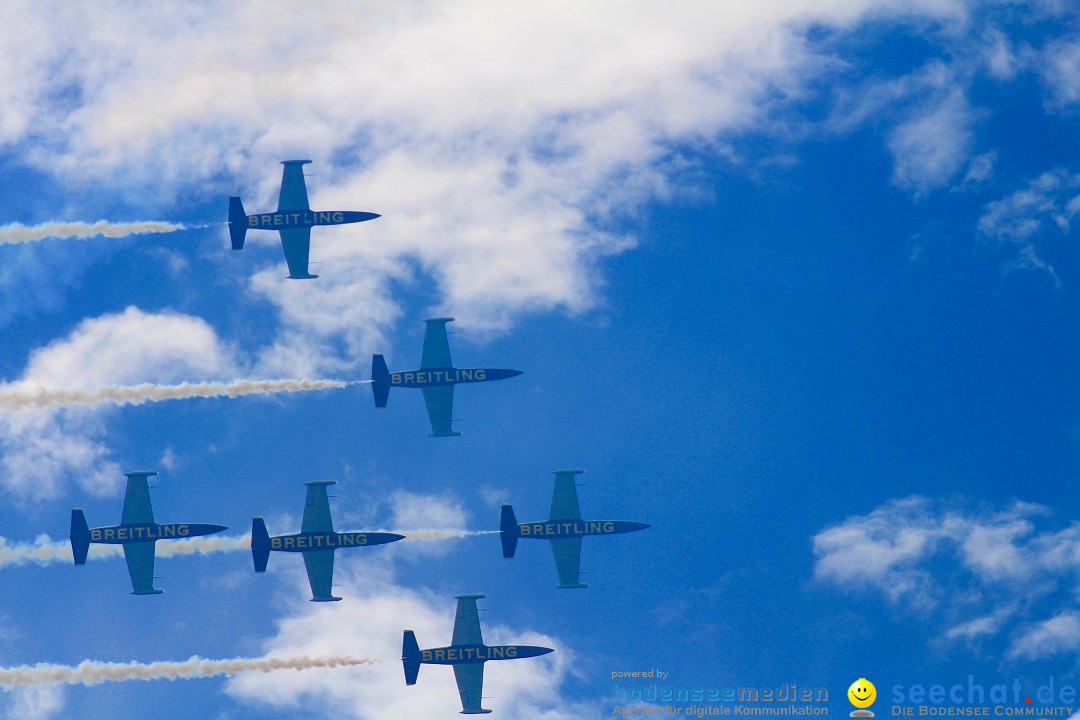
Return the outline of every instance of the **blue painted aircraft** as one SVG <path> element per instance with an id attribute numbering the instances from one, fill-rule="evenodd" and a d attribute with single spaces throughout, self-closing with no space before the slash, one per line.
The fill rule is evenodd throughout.
<path id="1" fill-rule="evenodd" d="M 289 270 L 288 279 L 312 279 L 319 277 L 308 272 L 311 227 L 322 225 L 336 225 L 362 222 L 381 217 L 376 213 L 349 211 L 314 211 L 310 210 L 302 166 L 311 160 L 291 160 L 282 162 L 284 168 L 277 212 L 246 215 L 240 197 L 230 196 L 229 225 L 233 250 L 243 249 L 247 229 L 278 230 Z"/>
<path id="2" fill-rule="evenodd" d="M 386 407 L 390 387 L 421 388 L 426 402 L 433 437 L 450 437 L 462 434 L 451 429 L 453 405 L 453 392 L 455 384 L 493 381 L 514 377 L 523 373 L 517 370 L 481 368 L 477 369 L 458 369 L 453 367 L 447 337 L 446 324 L 454 318 L 432 318 L 427 320 L 420 370 L 390 373 L 382 354 L 373 355 L 372 372 L 372 385 L 376 408 Z"/>
<path id="3" fill-rule="evenodd" d="M 155 544 L 157 540 L 176 539 L 213 534 L 226 530 L 226 526 L 211 524 L 157 524 L 154 519 L 147 478 L 158 473 L 151 470 L 125 473 L 128 478 L 121 525 L 89 529 L 83 509 L 72 509 L 70 538 L 75 566 L 85 564 L 90 543 L 122 544 L 133 589 L 135 595 L 159 594 L 164 591 L 153 587 L 155 554 Z"/>
<path id="4" fill-rule="evenodd" d="M 550 540 L 560 582 L 559 587 L 565 589 L 585 588 L 589 586 L 579 582 L 581 538 L 591 535 L 605 535 L 632 532 L 649 528 L 648 524 L 636 522 L 604 520 L 581 520 L 575 478 L 583 470 L 560 470 L 554 472 L 556 479 L 548 522 L 518 523 L 511 505 L 503 504 L 500 530 L 504 558 L 514 558 L 518 538 Z"/>
<path id="5" fill-rule="evenodd" d="M 455 596 L 458 601 L 451 646 L 420 650 L 413 631 L 405 630 L 403 637 L 402 661 L 407 686 L 416 683 L 421 664 L 452 665 L 463 709 L 460 714 L 484 714 L 492 711 L 481 707 L 484 663 L 493 660 L 503 660 L 533 657 L 553 652 L 549 647 L 512 645 L 506 646 L 488 646 L 483 643 L 476 603 L 477 599 L 487 597 L 481 593 Z"/>
<path id="6" fill-rule="evenodd" d="M 251 549 L 256 573 L 265 572 L 270 552 L 302 552 L 314 602 L 339 601 L 343 598 L 331 595 L 333 573 L 334 551 L 339 548 L 362 547 L 389 543 L 404 539 L 405 535 L 377 532 L 351 532 L 339 533 L 334 531 L 328 502 L 327 487 L 337 483 L 331 480 L 306 482 L 307 493 L 301 531 L 297 534 L 269 537 L 263 517 L 253 517 Z"/>

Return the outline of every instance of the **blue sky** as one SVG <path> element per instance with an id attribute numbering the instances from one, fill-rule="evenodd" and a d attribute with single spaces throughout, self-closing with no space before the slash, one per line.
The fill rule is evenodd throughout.
<path id="1" fill-rule="evenodd" d="M 399 662 L 401 629 L 414 628 L 422 647 L 449 642 L 455 593 L 483 592 L 485 639 L 555 646 L 543 659 L 488 665 L 485 704 L 504 718 L 610 717 L 613 672 L 661 668 L 673 687 L 827 686 L 832 715 L 848 712 L 845 688 L 862 676 L 879 686 L 978 681 L 1077 684 L 1079 384 L 1075 379 L 1080 272 L 1072 229 L 1080 209 L 1075 123 L 1080 103 L 1080 19 L 1068 3 L 911 0 L 755 3 L 547 3 L 535 8 L 475 2 L 319 3 L 299 15 L 283 3 L 123 4 L 5 3 L 0 23 L 0 223 L 170 221 L 188 228 L 168 234 L 0 243 L 0 391 L 255 378 L 368 378 L 372 351 L 398 369 L 418 364 L 425 316 L 454 315 L 450 345 L 457 365 L 522 368 L 522 377 L 457 392 L 458 439 L 430 439 L 420 394 L 400 391 L 377 413 L 366 386 L 307 393 L 0 414 L 0 486 L 7 543 L 66 538 L 71 507 L 84 507 L 93 525 L 119 521 L 123 470 L 158 469 L 153 495 L 158 520 L 221 523 L 240 535 L 262 514 L 274 534 L 298 530 L 306 480 L 337 479 L 331 506 L 338 529 L 494 529 L 506 500 L 523 521 L 547 517 L 554 469 L 580 466 L 583 515 L 651 523 L 650 531 L 584 543 L 585 591 L 560 591 L 548 548 L 528 542 L 507 562 L 494 535 L 337 553 L 338 604 L 311 604 L 300 558 L 276 555 L 257 577 L 245 552 L 159 559 L 161 596 L 132 597 L 121 560 L 6 567 L 0 602 L 0 665 L 341 653 L 382 659 L 378 666 L 206 679 L 4 691 L 0 704 L 9 717 L 99 716 L 152 707 L 159 717 L 292 718 L 306 705 L 319 717 L 453 717 L 459 708 L 450 670 L 424 667 L 417 687 L 404 687 Z M 226 197 L 240 193 L 249 213 L 274 209 L 282 159 L 307 156 L 312 208 L 381 212 L 378 221 L 313 232 L 314 282 L 290 282 L 276 237 L 252 232 L 242 253 L 228 250 Z"/>

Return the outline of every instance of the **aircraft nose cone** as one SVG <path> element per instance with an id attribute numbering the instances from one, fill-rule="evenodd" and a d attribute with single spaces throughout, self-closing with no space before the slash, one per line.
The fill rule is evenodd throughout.
<path id="1" fill-rule="evenodd" d="M 508 377 L 512 377 L 517 376 L 523 374 L 524 371 L 516 370 L 509 370 L 508 373 Z"/>

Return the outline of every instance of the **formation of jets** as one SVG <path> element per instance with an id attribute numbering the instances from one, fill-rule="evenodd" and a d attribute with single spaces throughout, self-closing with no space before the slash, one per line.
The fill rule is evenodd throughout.
<path id="1" fill-rule="evenodd" d="M 122 545 L 134 595 L 162 594 L 154 585 L 155 543 L 160 541 L 209 535 L 228 529 L 223 525 L 187 523 L 155 523 L 147 479 L 156 471 L 128 472 L 121 524 L 90 529 L 83 509 L 72 509 L 70 540 L 75 565 L 85 565 L 91 543 Z M 271 552 L 302 553 L 313 602 L 341 601 L 332 593 L 335 550 L 387 544 L 404 539 L 406 535 L 388 532 L 335 532 L 326 491 L 335 481 L 309 481 L 300 533 L 271 536 L 262 517 L 252 518 L 251 550 L 255 573 L 265 573 Z M 376 408 L 386 408 L 391 387 L 422 389 L 433 437 L 452 437 L 462 434 L 452 429 L 454 385 L 502 380 L 520 375 L 523 371 L 497 368 L 454 368 L 445 327 L 453 318 L 428 318 L 419 369 L 390 373 L 383 355 L 373 355 L 371 382 Z M 449 665 L 453 668 L 464 714 L 490 713 L 482 705 L 484 662 L 528 658 L 554 652 L 551 648 L 522 645 L 485 645 L 479 624 L 477 602 L 484 594 L 458 595 L 451 645 L 421 650 L 412 630 L 404 630 L 401 656 L 406 684 L 415 685 L 422 664 Z M 575 478 L 582 470 L 556 470 L 550 514 L 546 521 L 519 523 L 510 504 L 503 504 L 499 531 L 504 557 L 513 559 L 519 539 L 549 540 L 562 588 L 587 588 L 579 579 L 582 537 L 634 532 L 651 527 L 646 523 L 616 520 L 586 520 L 581 518 Z M 247 215 L 238 196 L 230 197 L 229 219 L 232 248 L 243 249 L 247 230 L 278 230 L 291 279 L 315 279 L 309 270 L 311 227 L 362 222 L 380 217 L 376 213 L 352 211 L 311 211 L 302 167 L 310 160 L 287 160 L 284 165 L 277 212 Z"/>

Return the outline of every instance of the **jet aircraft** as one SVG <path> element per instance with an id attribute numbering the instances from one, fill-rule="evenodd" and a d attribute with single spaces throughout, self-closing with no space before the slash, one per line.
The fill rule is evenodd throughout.
<path id="1" fill-rule="evenodd" d="M 427 320 L 420 370 L 390 373 L 382 354 L 373 355 L 372 374 L 372 386 L 376 408 L 386 407 L 390 387 L 421 388 L 427 408 L 433 437 L 450 437 L 462 434 L 451 429 L 453 405 L 453 392 L 455 384 L 500 380 L 523 374 L 517 370 L 481 368 L 475 369 L 453 368 L 445 325 L 454 318 L 432 318 Z"/>
<path id="2" fill-rule="evenodd" d="M 331 480 L 306 482 L 307 493 L 301 530 L 299 534 L 269 537 L 263 517 L 253 517 L 251 549 L 256 573 L 265 572 L 270 551 L 302 552 L 314 602 L 338 601 L 342 599 L 331 594 L 333 572 L 334 552 L 337 548 L 360 547 L 390 543 L 404 539 L 405 535 L 379 532 L 349 532 L 339 533 L 334 531 L 328 502 L 327 487 L 337 483 Z"/>
<path id="3" fill-rule="evenodd" d="M 235 251 L 243 248 L 247 229 L 278 230 L 289 270 L 288 279 L 312 279 L 319 277 L 308 272 L 311 227 L 322 225 L 336 225 L 362 222 L 378 218 L 380 214 L 352 211 L 314 211 L 310 210 L 302 166 L 312 160 L 290 160 L 282 162 L 284 168 L 277 212 L 246 215 L 240 197 L 230 196 L 229 223 L 232 247 Z"/>
<path id="4" fill-rule="evenodd" d="M 484 644 L 479 623 L 476 599 L 487 597 L 481 593 L 455 596 L 458 601 L 451 645 L 420 651 L 414 631 L 406 630 L 403 636 L 402 662 L 407 686 L 416 683 L 421 664 L 452 665 L 463 709 L 460 714 L 484 714 L 492 711 L 481 707 L 484 663 L 491 660 L 501 660 L 533 657 L 553 652 L 549 647 L 512 645 L 506 646 L 488 646 Z"/>
<path id="5" fill-rule="evenodd" d="M 649 528 L 648 524 L 636 522 L 605 520 L 581 520 L 575 478 L 583 470 L 560 470 L 554 472 L 556 477 L 550 513 L 548 522 L 518 523 L 511 504 L 503 504 L 500 530 L 504 558 L 514 558 L 518 538 L 550 540 L 560 582 L 559 587 L 565 589 L 585 588 L 589 586 L 579 582 L 581 538 L 591 535 L 605 535 L 632 532 Z"/>
<path id="6" fill-rule="evenodd" d="M 70 538 L 75 566 L 85 564 L 90 543 L 122 544 L 133 589 L 135 595 L 159 594 L 164 591 L 153 587 L 156 541 L 208 535 L 227 530 L 226 526 L 211 524 L 155 524 L 147 478 L 158 473 L 151 471 L 126 472 L 127 484 L 121 525 L 89 529 L 83 509 L 72 509 Z"/>

